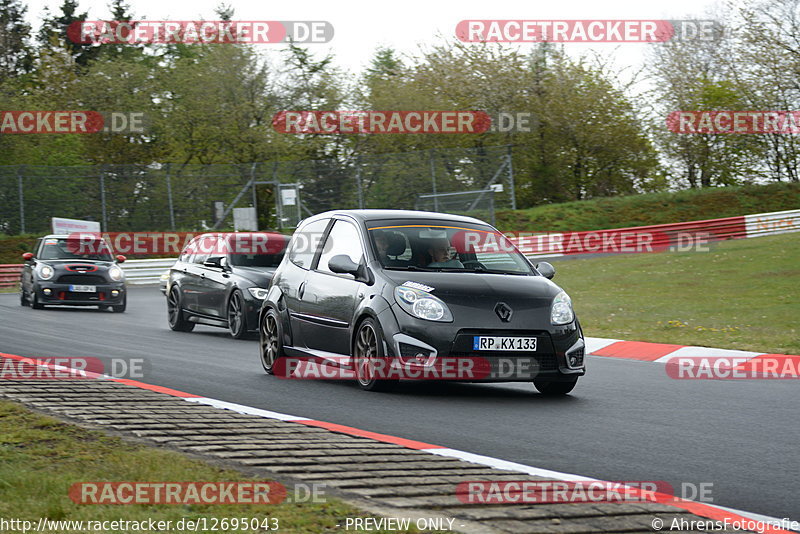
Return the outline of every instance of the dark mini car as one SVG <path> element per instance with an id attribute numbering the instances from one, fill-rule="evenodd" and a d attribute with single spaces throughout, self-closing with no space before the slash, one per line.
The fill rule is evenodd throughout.
<path id="1" fill-rule="evenodd" d="M 198 324 L 228 328 L 234 338 L 240 339 L 258 328 L 258 313 L 273 274 L 283 257 L 289 237 L 278 233 L 254 232 L 208 233 L 195 237 L 185 248 L 176 263 L 171 267 L 165 289 L 167 298 L 168 324 L 172 330 L 190 332 Z"/>
<path id="2" fill-rule="evenodd" d="M 48 235 L 38 240 L 35 251 L 23 254 L 24 264 L 21 275 L 20 292 L 20 303 L 38 309 L 53 305 L 86 306 L 97 306 L 102 310 L 110 309 L 116 312 L 125 312 L 127 296 L 124 271 L 117 264 L 126 261 L 123 255 L 112 257 L 111 250 L 102 238 L 88 235 L 78 237 L 73 235 Z"/>
<path id="3" fill-rule="evenodd" d="M 534 266 L 498 230 L 475 218 L 436 213 L 392 210 L 328 211 L 305 220 L 298 226 L 284 259 L 276 271 L 260 313 L 260 360 L 266 372 L 290 378 L 343 378 L 345 373 L 330 372 L 330 368 L 349 370 L 362 388 L 369 390 L 388 389 L 400 379 L 425 378 L 477 382 L 531 381 L 542 394 L 567 395 L 584 372 L 584 336 L 567 294 L 550 280 L 556 271 L 546 261 Z"/>

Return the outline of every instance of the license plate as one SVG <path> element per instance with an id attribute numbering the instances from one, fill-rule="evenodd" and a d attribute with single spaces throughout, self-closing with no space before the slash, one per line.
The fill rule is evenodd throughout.
<path id="1" fill-rule="evenodd" d="M 537 350 L 537 337 L 517 337 L 495 336 L 474 336 L 473 341 L 473 350 L 480 351 L 509 351 L 532 352 Z"/>
<path id="2" fill-rule="evenodd" d="M 96 292 L 96 286 L 92 285 L 70 285 L 68 289 L 72 292 L 82 292 L 91 293 Z"/>

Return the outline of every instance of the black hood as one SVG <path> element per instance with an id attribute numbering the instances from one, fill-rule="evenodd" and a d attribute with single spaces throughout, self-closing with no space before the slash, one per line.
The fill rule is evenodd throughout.
<path id="1" fill-rule="evenodd" d="M 559 286 L 542 276 L 486 274 L 482 273 L 418 272 L 383 270 L 382 274 L 397 286 L 409 281 L 432 287 L 431 293 L 446 303 L 457 322 L 467 328 L 543 329 L 550 326 L 550 311 L 553 299 L 561 290 Z M 502 321 L 495 310 L 502 302 L 513 311 L 509 321 Z M 394 303 L 394 297 L 387 290 L 386 299 Z"/>
<path id="2" fill-rule="evenodd" d="M 258 287 L 267 288 L 275 272 L 275 267 L 254 267 L 232 266 L 232 272 L 237 275 L 251 282 L 254 286 Z"/>

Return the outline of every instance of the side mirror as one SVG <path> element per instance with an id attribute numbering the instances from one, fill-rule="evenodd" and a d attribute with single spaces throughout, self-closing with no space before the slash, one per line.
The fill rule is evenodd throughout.
<path id="1" fill-rule="evenodd" d="M 552 279 L 556 272 L 554 267 L 550 263 L 546 262 L 540 262 L 535 265 L 536 270 L 543 276 L 548 279 Z"/>
<path id="2" fill-rule="evenodd" d="M 225 259 L 225 256 L 211 256 L 203 262 L 203 267 L 213 267 L 216 269 L 221 269 L 224 271 L 228 271 L 228 263 Z"/>
<path id="3" fill-rule="evenodd" d="M 117 255 L 116 258 L 117 263 L 123 263 L 127 260 L 126 256 L 119 254 L 121 255 Z"/>
<path id="4" fill-rule="evenodd" d="M 348 255 L 336 255 L 329 260 L 328 267 L 332 272 L 342 274 L 350 274 L 354 276 L 357 276 L 359 272 L 359 265 L 352 261 Z"/>
<path id="5" fill-rule="evenodd" d="M 22 257 L 26 262 L 34 259 L 34 254 L 31 252 L 27 252 L 22 254 Z"/>

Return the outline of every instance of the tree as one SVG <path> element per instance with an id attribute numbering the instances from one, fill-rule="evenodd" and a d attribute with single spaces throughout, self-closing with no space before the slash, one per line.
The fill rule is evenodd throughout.
<path id="1" fill-rule="evenodd" d="M 17 0 L 0 0 L 0 84 L 9 79 L 30 72 L 33 67 L 33 55 L 28 41 L 31 33 L 31 27 L 25 20 L 26 7 Z"/>

